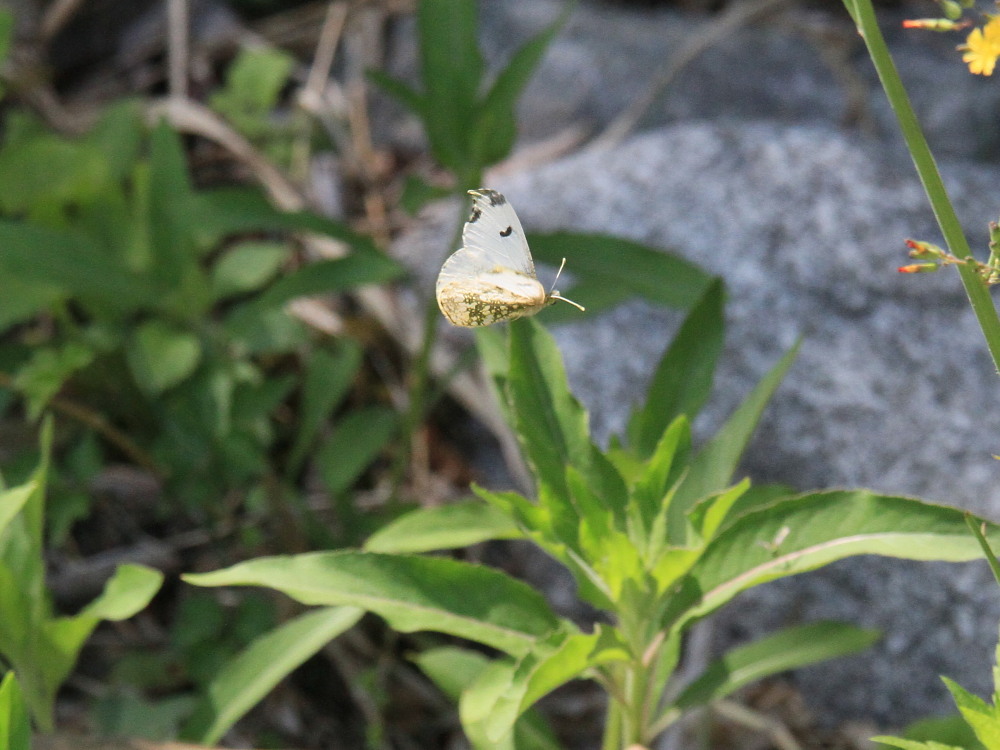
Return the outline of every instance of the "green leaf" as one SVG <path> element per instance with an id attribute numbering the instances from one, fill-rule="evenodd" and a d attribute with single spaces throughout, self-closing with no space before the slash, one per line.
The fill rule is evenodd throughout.
<path id="1" fill-rule="evenodd" d="M 223 238 L 236 234 L 272 231 L 310 232 L 327 236 L 346 243 L 356 252 L 385 257 L 370 238 L 352 231 L 344 224 L 307 211 L 293 212 L 282 211 L 275 207 L 260 190 L 242 187 L 227 187 L 201 191 L 188 198 L 185 209 L 192 230 L 196 234 L 198 246 L 211 247 Z"/>
<path id="2" fill-rule="evenodd" d="M 478 163 L 485 165 L 496 163 L 508 155 L 515 142 L 517 131 L 516 105 L 524 89 L 528 84 L 552 39 L 565 22 L 573 6 L 568 3 L 557 20 L 518 49 L 509 62 L 497 77 L 488 93 L 477 107 L 473 137 L 472 150 L 477 156 Z"/>
<path id="3" fill-rule="evenodd" d="M 59 392 L 74 373 L 87 367 L 94 359 L 95 353 L 92 349 L 81 343 L 72 341 L 58 348 L 39 348 L 34 351 L 29 359 L 16 374 L 15 384 L 27 399 L 29 419 L 35 420 L 53 397 Z"/>
<path id="4" fill-rule="evenodd" d="M 966 515 L 966 521 L 970 531 L 977 540 L 990 567 L 996 581 L 1000 585 L 1000 562 L 984 536 L 979 524 L 975 521 L 973 516 L 970 513 Z"/>
<path id="5" fill-rule="evenodd" d="M 121 268 L 102 253 L 101 249 L 87 236 L 79 233 L 62 231 L 4 220 L 0 220 L 0 275 L 11 275 L 26 283 L 61 289 L 65 294 L 80 298 L 83 303 L 121 312 L 129 312 L 139 309 L 154 307 L 158 296 L 156 288 L 145 279 L 134 275 Z"/>
<path id="6" fill-rule="evenodd" d="M 331 607 L 309 612 L 287 622 L 271 632 L 258 638 L 236 657 L 227 663 L 214 679 L 207 685 L 204 694 L 183 731 L 182 737 L 207 745 L 213 745 L 248 711 L 268 694 L 280 681 L 317 652 L 330 641 L 353 626 L 362 616 L 363 610 L 351 607 Z"/>
<path id="7" fill-rule="evenodd" d="M 882 637 L 879 631 L 862 629 L 844 623 L 825 621 L 802 626 L 787 628 L 749 645 L 732 649 L 720 659 L 714 662 L 679 694 L 674 704 L 683 710 L 707 704 L 731 694 L 743 686 L 778 673 L 865 650 Z"/>
<path id="8" fill-rule="evenodd" d="M 689 469 L 671 503 L 668 524 L 668 532 L 671 543 L 680 545 L 685 543 L 688 530 L 685 515 L 696 502 L 709 495 L 721 491 L 729 484 L 743 452 L 768 402 L 794 360 L 798 350 L 797 344 L 786 353 L 772 369 L 761 380 L 715 435 L 705 444 L 691 462 Z"/>
<path id="9" fill-rule="evenodd" d="M 6 527 L 21 510 L 38 488 L 37 481 L 31 480 L 26 483 L 0 492 L 0 534 L 2 534 Z"/>
<path id="10" fill-rule="evenodd" d="M 426 118 L 426 102 L 424 97 L 411 87 L 402 81 L 389 75 L 383 71 L 375 69 L 371 69 L 366 72 L 367 77 L 371 80 L 381 89 L 422 119 Z"/>
<path id="11" fill-rule="evenodd" d="M 723 325 L 724 289 L 721 280 L 714 280 L 690 312 L 661 359 L 651 381 L 645 405 L 633 411 L 628 430 L 630 446 L 641 457 L 646 458 L 650 456 L 667 427 L 681 414 L 692 420 L 699 412 L 711 391 L 716 363 L 723 344 Z"/>
<path id="12" fill-rule="evenodd" d="M 210 97 L 210 106 L 240 127 L 248 117 L 263 118 L 274 108 L 294 66 L 295 58 L 278 48 L 243 48 L 226 72 L 225 86 Z"/>
<path id="13" fill-rule="evenodd" d="M 667 504 L 669 500 L 669 494 L 684 470 L 691 440 L 689 423 L 686 417 L 679 415 L 663 433 L 653 453 L 645 463 L 632 489 L 630 514 L 636 529 L 633 538 L 645 539 L 649 545 L 639 544 L 645 547 L 644 554 L 654 558 L 665 540 Z"/>
<path id="14" fill-rule="evenodd" d="M 308 332 L 302 322 L 281 308 L 270 308 L 258 306 L 255 302 L 249 302 L 235 307 L 225 319 L 223 327 L 224 334 L 233 351 L 244 357 L 256 354 L 283 354 L 305 345 L 309 342 Z"/>
<path id="15" fill-rule="evenodd" d="M 123 564 L 118 566 L 114 574 L 105 585 L 102 594 L 88 605 L 77 617 L 98 620 L 120 621 L 131 617 L 146 606 L 162 585 L 163 575 L 158 570 L 138 564 Z"/>
<path id="16" fill-rule="evenodd" d="M 110 178 L 108 167 L 101 153 L 89 144 L 67 140 L 48 133 L 25 139 L 14 147 L 8 147 L 0 151 L 0 171 L 4 176 L 0 189 L 0 210 L 9 214 L 24 215 L 33 222 L 52 228 L 65 226 L 67 221 L 66 211 L 71 208 L 78 212 L 80 204 L 89 204 L 98 199 L 109 186 Z"/>
<path id="17" fill-rule="evenodd" d="M 474 709 L 469 704 L 481 697 L 471 691 L 463 696 L 463 704 L 460 709 L 464 719 L 477 712 L 485 714 L 485 727 L 488 740 L 498 741 L 511 733 L 515 722 L 526 710 L 544 696 L 573 679 L 583 676 L 598 662 L 593 655 L 602 641 L 608 640 L 605 628 L 598 624 L 593 633 L 559 633 L 521 658 L 512 671 L 509 683 L 488 709 L 483 705 Z M 628 655 L 620 646 L 615 652 L 606 651 L 615 660 L 624 660 Z"/>
<path id="18" fill-rule="evenodd" d="M 467 0 L 426 0 L 418 5 L 417 19 L 420 45 L 421 73 L 425 97 L 424 124 L 434 157 L 444 166 L 460 174 L 471 166 L 471 131 L 483 70 L 483 61 L 477 43 L 477 6 Z"/>
<path id="19" fill-rule="evenodd" d="M 694 264 L 679 257 L 627 239 L 592 234 L 560 232 L 547 234 L 529 233 L 528 239 L 535 259 L 558 267 L 563 257 L 567 259 L 566 272 L 581 279 L 581 285 L 591 281 L 593 288 L 616 290 L 610 299 L 614 304 L 622 300 L 620 293 L 642 297 L 648 301 L 676 309 L 686 309 L 697 303 L 714 278 Z M 588 293 L 577 294 L 575 286 L 565 294 L 585 306 L 589 314 L 604 308 Z M 549 320 L 559 306 L 554 306 L 545 311 Z M 580 313 L 571 308 L 563 314 L 576 316 Z"/>
<path id="20" fill-rule="evenodd" d="M 192 218 L 187 209 L 191 202 L 192 188 L 189 180 L 183 148 L 178 135 L 170 127 L 165 120 L 161 120 L 152 133 L 150 141 L 149 228 L 153 263 L 152 274 L 162 288 L 173 290 L 181 286 L 184 278 L 197 272 L 191 230 Z"/>
<path id="21" fill-rule="evenodd" d="M 390 408 L 377 406 L 363 408 L 349 412 L 339 420 L 333 433 L 321 447 L 316 458 L 320 473 L 329 492 L 334 494 L 347 490 L 377 457 L 396 433 L 399 427 L 399 416 Z"/>
<path id="22" fill-rule="evenodd" d="M 175 327 L 160 319 L 154 319 L 140 325 L 136 330 L 126 353 L 129 365 L 135 380 L 139 387 L 151 396 L 155 396 L 180 383 L 193 374 L 202 357 L 201 344 L 195 334 Z"/>
<path id="23" fill-rule="evenodd" d="M 522 538 L 523 534 L 510 516 L 493 506 L 477 500 L 469 500 L 436 507 L 420 508 L 410 512 L 392 521 L 369 537 L 364 546 L 366 551 L 390 553 L 412 553 L 461 548 L 488 540 Z"/>
<path id="24" fill-rule="evenodd" d="M 490 661 L 484 654 L 457 647 L 442 647 L 426 650 L 410 657 L 439 689 L 455 701 L 459 700 L 462 692 L 477 679 L 480 674 L 490 666 Z M 514 727 L 514 732 L 509 740 L 498 743 L 490 741 L 485 737 L 485 728 L 481 725 L 475 727 L 463 726 L 475 750 L 560 750 L 561 746 L 544 720 L 537 712 L 529 710 L 519 718 Z"/>
<path id="25" fill-rule="evenodd" d="M 962 511 L 909 498 L 878 495 L 864 490 L 809 493 L 781 501 L 741 516 L 709 543 L 689 572 L 687 587 L 671 601 L 665 621 L 677 621 L 679 625 L 708 614 L 733 598 L 739 592 L 768 581 L 811 570 L 848 556 L 872 554 L 916 560 L 967 561 L 981 557 L 979 546 L 968 532 Z M 987 536 L 995 546 L 1000 540 L 1000 527 L 988 523 Z"/>
<path id="26" fill-rule="evenodd" d="M 535 320 L 513 320 L 509 327 L 510 345 L 510 368 L 507 383 L 508 393 L 515 418 L 515 427 L 528 459 L 539 482 L 546 483 L 564 497 L 568 496 L 565 474 L 567 466 L 588 467 L 592 449 L 589 439 L 587 414 L 569 390 L 560 353 L 552 337 Z"/>
<path id="27" fill-rule="evenodd" d="M 144 135 L 142 108 L 138 100 L 122 100 L 111 104 L 103 112 L 99 121 L 86 137 L 87 142 L 95 147 L 103 156 L 111 178 L 116 181 L 124 180 L 130 175 L 140 156 Z"/>
<path id="28" fill-rule="evenodd" d="M 934 741 L 918 741 L 888 736 L 875 736 L 870 739 L 875 742 L 888 746 L 905 750 L 966 750 L 966 748 L 944 744 Z"/>
<path id="29" fill-rule="evenodd" d="M 537 640 L 560 626 L 540 594 L 527 585 L 495 570 L 450 559 L 347 551 L 314 553 L 295 556 L 260 558 L 212 573 L 183 576 L 190 584 L 206 586 L 252 585 L 276 589 L 306 605 L 341 605 L 361 607 L 383 617 L 390 626 L 402 632 L 429 630 L 460 636 L 514 655 L 526 653 Z"/>
<path id="30" fill-rule="evenodd" d="M 261 287 L 277 274 L 283 261 L 289 256 L 289 249 L 285 244 L 272 242 L 245 242 L 226 250 L 212 268 L 211 275 L 213 298 L 219 300 L 235 295 L 253 291 Z"/>
<path id="31" fill-rule="evenodd" d="M 306 265 L 281 278 L 264 292 L 255 304 L 261 307 L 276 307 L 301 297 L 340 293 L 362 285 L 387 283 L 403 275 L 403 268 L 385 255 L 353 254 L 342 258 L 320 261 Z"/>
<path id="32" fill-rule="evenodd" d="M 30 750 L 31 742 L 31 734 L 28 714 L 22 693 L 14 672 L 10 671 L 5 674 L 0 682 L 0 748 L 7 750 Z M 0 14 L 1 23 L 6 14 Z"/>
<path id="33" fill-rule="evenodd" d="M 957 713 L 948 716 L 927 718 L 918 720 L 906 726 L 901 737 L 910 740 L 931 741 L 944 744 L 946 746 L 956 746 L 970 750 L 986 750 L 977 739 L 974 732 L 961 715 Z"/>
<path id="34" fill-rule="evenodd" d="M 6 9 L 0 9 L 0 64 L 4 61 L 8 54 L 11 41 L 13 37 L 14 21 L 13 14 Z"/>
<path id="35" fill-rule="evenodd" d="M 3 272 L 0 276 L 0 299 L 4 300 L 0 308 L 0 334 L 15 324 L 26 322 L 38 314 L 51 309 L 64 298 L 65 294 L 58 285 L 24 279 Z"/>
<path id="36" fill-rule="evenodd" d="M 307 363 L 302 388 L 299 429 L 289 455 L 290 472 L 294 473 L 299 470 L 322 425 L 341 402 L 351 385 L 361 365 L 362 353 L 360 345 L 352 339 L 342 339 L 334 351 L 318 349 L 313 352 Z"/>
<path id="37" fill-rule="evenodd" d="M 750 487 L 750 478 L 745 478 L 740 482 L 726 490 L 706 498 L 695 506 L 689 514 L 689 520 L 700 539 L 706 541 L 710 540 L 716 533 L 726 519 L 733 507 Z"/>
<path id="38" fill-rule="evenodd" d="M 981 743 L 988 748 L 995 748 L 1000 747 L 1000 712 L 996 706 L 988 704 L 982 699 L 966 690 L 952 680 L 946 677 L 942 677 L 964 719 L 973 730 Z"/>

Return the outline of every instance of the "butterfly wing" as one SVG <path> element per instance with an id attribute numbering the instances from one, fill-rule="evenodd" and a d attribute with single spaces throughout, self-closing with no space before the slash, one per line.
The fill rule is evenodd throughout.
<path id="1" fill-rule="evenodd" d="M 488 188 L 470 192 L 474 199 L 472 211 L 463 231 L 463 246 L 447 259 L 440 272 L 436 286 L 437 301 L 445 317 L 454 325 L 474 327 L 533 314 L 546 305 L 548 296 L 536 277 L 533 263 L 521 225 L 513 209 L 502 194 Z"/>
<path id="2" fill-rule="evenodd" d="M 535 278 L 535 269 L 522 226 L 513 208 L 502 194 L 494 190 L 483 188 L 469 192 L 473 197 L 473 204 L 469 219 L 463 228 L 463 249 L 478 249 L 482 251 L 480 258 L 492 267 L 500 267 L 518 271 Z"/>

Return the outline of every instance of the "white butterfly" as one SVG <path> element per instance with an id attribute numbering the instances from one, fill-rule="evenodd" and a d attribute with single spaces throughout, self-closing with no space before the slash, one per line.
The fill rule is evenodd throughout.
<path id="1" fill-rule="evenodd" d="M 553 289 L 547 293 L 537 278 L 532 258 L 520 221 L 505 197 L 495 190 L 483 188 L 469 192 L 473 197 L 472 211 L 463 231 L 463 246 L 448 258 L 441 269 L 436 285 L 436 297 L 442 313 L 455 326 L 476 327 L 532 315 L 559 299 L 584 310 L 582 306 L 561 296 Z"/>

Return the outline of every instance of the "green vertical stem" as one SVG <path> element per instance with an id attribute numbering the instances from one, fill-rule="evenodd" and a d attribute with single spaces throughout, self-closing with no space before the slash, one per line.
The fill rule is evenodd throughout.
<path id="1" fill-rule="evenodd" d="M 882 85 L 896 116 L 913 161 L 949 250 L 957 258 L 973 261 L 973 255 L 945 188 L 936 164 L 879 28 L 871 0 L 845 0 L 845 4 L 867 46 Z M 966 293 L 983 333 L 995 366 L 1000 373 L 1000 321 L 987 286 L 979 276 L 972 263 L 957 266 Z"/>

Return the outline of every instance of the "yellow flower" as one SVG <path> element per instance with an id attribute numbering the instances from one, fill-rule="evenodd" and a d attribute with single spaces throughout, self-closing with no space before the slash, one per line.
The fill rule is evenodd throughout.
<path id="1" fill-rule="evenodd" d="M 988 21 L 981 29 L 977 28 L 970 32 L 964 45 L 960 45 L 958 49 L 964 51 L 962 61 L 967 63 L 971 73 L 988 76 L 993 73 L 997 59 L 1000 55 L 1000 16 L 990 16 Z"/>

